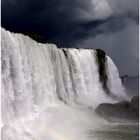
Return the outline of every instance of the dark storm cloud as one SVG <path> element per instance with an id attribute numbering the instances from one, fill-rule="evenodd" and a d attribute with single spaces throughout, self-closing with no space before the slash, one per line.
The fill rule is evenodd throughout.
<path id="1" fill-rule="evenodd" d="M 96 48 L 101 48 L 107 51 L 116 63 L 120 70 L 123 75 L 126 72 L 130 74 L 138 74 L 138 32 L 135 30 L 138 29 L 138 22 L 139 0 L 2 0 L 2 27 L 3 27 L 11 31 L 25 33 L 23 34 L 31 33 L 35 33 L 42 36 L 42 42 L 51 42 L 56 44 L 60 47 L 73 47 Z M 135 70 L 128 68 L 133 66 Z M 129 61 L 128 66 L 124 67 Z M 137 28 L 131 28 L 135 26 Z"/>
<path id="2" fill-rule="evenodd" d="M 76 28 L 80 26 L 75 20 L 76 18 L 76 12 L 75 12 L 78 7 L 83 9 L 87 9 L 85 8 L 88 7 L 88 3 L 85 2 L 81 0 L 77 1 L 71 0 L 73 1 L 67 0 L 49 0 L 51 1 L 43 0 L 3 0 L 2 3 L 2 26 L 3 26 L 8 29 L 17 32 L 24 32 L 22 33 L 29 32 L 35 32 L 39 33 L 45 37 L 43 38 L 47 41 L 63 42 L 62 39 L 70 34 L 76 30 Z"/>
<path id="3" fill-rule="evenodd" d="M 125 22 L 123 18 L 126 17 L 131 18 L 135 18 L 135 20 L 138 20 L 137 9 L 136 4 L 133 4 L 134 9 L 129 7 L 132 7 L 132 2 L 128 0 L 127 4 L 121 1 L 115 0 L 119 2 L 114 3 L 113 0 L 100 0 L 100 2 L 97 0 L 88 0 L 88 2 L 84 0 L 27 0 L 2 0 L 2 26 L 9 30 L 17 32 L 27 33 L 28 32 L 34 32 L 43 36 L 45 42 L 53 42 L 61 46 L 69 46 L 73 45 L 81 40 L 88 37 L 92 35 L 93 36 L 99 33 L 112 31 L 118 30 L 124 27 Z M 115 7 L 120 2 L 121 6 Z M 133 0 L 135 1 L 133 3 L 137 3 L 137 0 Z M 99 27 L 103 26 L 106 28 Z"/>

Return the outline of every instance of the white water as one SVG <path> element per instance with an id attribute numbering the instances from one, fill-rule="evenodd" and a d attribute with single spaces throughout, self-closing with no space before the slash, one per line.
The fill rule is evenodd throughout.
<path id="1" fill-rule="evenodd" d="M 96 58 L 96 50 L 78 49 L 58 49 L 54 44 L 42 44 L 34 41 L 28 37 L 21 34 L 17 34 L 11 33 L 1 28 L 2 42 L 2 124 L 2 139 L 5 140 L 78 140 L 76 139 L 86 140 L 86 137 L 80 131 L 84 129 L 97 126 L 105 121 L 99 119 L 91 110 L 89 111 L 88 107 L 94 108 L 101 103 L 106 102 L 115 102 L 118 100 L 109 97 L 103 89 L 99 79 L 98 66 Z M 124 89 L 122 86 L 117 69 L 111 59 L 107 56 L 108 87 L 113 94 L 118 97 L 119 100 L 126 98 Z"/>

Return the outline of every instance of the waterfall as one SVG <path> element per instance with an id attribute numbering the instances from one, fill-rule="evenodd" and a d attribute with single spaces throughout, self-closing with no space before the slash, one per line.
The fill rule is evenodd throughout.
<path id="1" fill-rule="evenodd" d="M 51 126 L 52 119 L 55 115 L 60 115 L 58 110 L 60 109 L 61 115 L 62 117 L 65 113 L 69 114 L 68 110 L 74 110 L 71 108 L 84 107 L 92 107 L 94 108 L 101 103 L 106 102 L 117 102 L 118 100 L 122 100 L 126 98 L 125 91 L 122 85 L 120 80 L 118 71 L 115 65 L 111 59 L 107 55 L 106 58 L 107 87 L 113 96 L 108 95 L 102 84 L 102 82 L 99 77 L 100 77 L 99 68 L 99 63 L 97 60 L 97 50 L 87 49 L 61 48 L 57 48 L 54 44 L 44 44 L 38 43 L 27 36 L 21 34 L 11 33 L 5 29 L 1 29 L 1 40 L 2 46 L 1 50 L 2 78 L 1 82 L 2 84 L 2 121 L 3 125 L 2 132 L 2 136 L 4 140 L 8 140 L 9 137 L 12 140 L 21 140 L 25 139 L 34 140 L 43 140 L 48 138 L 48 140 L 55 140 L 53 138 L 51 139 L 48 135 L 44 137 L 43 132 L 37 131 L 38 135 L 36 137 L 36 131 L 32 130 L 35 124 L 39 129 L 39 125 L 43 125 L 40 129 L 44 128 L 49 131 L 48 127 L 44 126 L 44 121 L 46 124 L 46 118 L 49 126 Z M 36 123 L 29 124 L 28 125 L 29 120 L 33 120 L 39 115 L 39 124 L 37 124 L 37 118 Z M 44 115 L 40 115 L 40 112 L 46 112 L 46 117 Z M 61 106 L 64 110 L 66 111 L 61 110 Z M 52 124 L 57 125 L 57 122 Z M 52 116 L 49 116 L 49 112 Z M 34 134 L 34 137 L 31 135 Z M 57 110 L 56 108 L 60 108 Z M 65 112 L 64 114 L 61 112 Z"/>

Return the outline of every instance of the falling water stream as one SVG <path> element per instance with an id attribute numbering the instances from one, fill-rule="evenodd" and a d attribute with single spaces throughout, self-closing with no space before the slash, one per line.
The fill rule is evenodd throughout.
<path id="1" fill-rule="evenodd" d="M 108 77 L 107 86 L 114 96 L 109 96 L 104 89 L 100 80 L 99 69 L 97 59 L 97 51 L 89 49 L 59 48 L 59 49 L 53 44 L 44 44 L 38 43 L 27 36 L 20 34 L 11 33 L 1 28 L 2 54 L 1 60 L 2 64 L 2 129 L 2 140 L 91 140 L 89 139 L 98 140 L 103 140 L 106 135 L 105 131 L 109 130 L 111 124 L 100 118 L 94 113 L 94 109 L 101 103 L 114 103 L 127 98 L 119 76 L 118 70 L 112 60 L 106 55 L 106 72 Z M 122 140 L 120 139 L 114 139 L 108 138 L 105 140 Z M 120 125 L 116 125 L 114 128 Z M 101 136 L 99 132 L 103 134 Z"/>

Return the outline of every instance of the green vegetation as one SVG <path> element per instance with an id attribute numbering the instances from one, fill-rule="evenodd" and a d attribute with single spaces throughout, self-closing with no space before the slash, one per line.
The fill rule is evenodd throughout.
<path id="1" fill-rule="evenodd" d="M 121 107 L 129 108 L 132 107 L 131 102 L 125 101 L 123 101 L 118 104 L 117 105 Z"/>
<path id="2" fill-rule="evenodd" d="M 41 43 L 45 42 L 43 40 L 43 36 L 38 33 L 30 32 L 25 34 L 34 40 L 38 42 L 43 42 Z"/>
<path id="3" fill-rule="evenodd" d="M 101 81 L 103 87 L 107 93 L 108 94 L 110 95 L 110 92 L 107 86 L 107 81 L 108 79 L 106 71 L 106 55 L 104 51 L 100 49 L 96 49 L 97 55 L 97 59 L 99 70 L 100 81 Z"/>
<path id="4" fill-rule="evenodd" d="M 66 58 L 68 59 L 68 51 L 64 49 L 62 49 L 63 52 Z"/>

